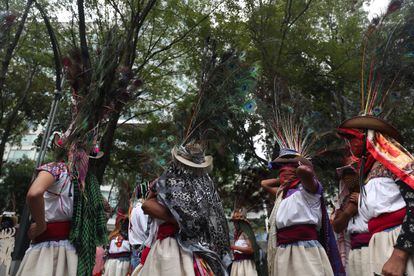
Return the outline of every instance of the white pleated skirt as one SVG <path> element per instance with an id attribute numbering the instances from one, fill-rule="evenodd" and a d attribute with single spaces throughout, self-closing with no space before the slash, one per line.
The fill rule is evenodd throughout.
<path id="1" fill-rule="evenodd" d="M 230 276 L 258 276 L 255 264 L 253 260 L 237 260 L 239 261 L 235 261 L 232 263 L 231 274 Z"/>
<path id="2" fill-rule="evenodd" d="M 350 250 L 348 258 L 347 271 L 347 275 L 350 276 L 371 276 L 374 274 L 370 274 L 369 265 L 368 267 L 369 259 L 369 251 L 368 246 L 364 246 L 366 247 L 362 247 L 359 249 L 354 249 Z"/>
<path id="3" fill-rule="evenodd" d="M 329 261 L 329 259 L 322 245 L 318 241 L 312 240 L 314 241 L 301 241 L 293 244 L 278 246 L 274 261 L 273 276 L 302 276 L 306 275 L 319 276 L 333 276 L 333 271 Z"/>
<path id="4" fill-rule="evenodd" d="M 168 237 L 162 240 L 157 240 L 152 247 L 143 266 L 138 266 L 132 275 L 147 276 L 173 276 L 177 275 L 184 276 L 194 276 L 195 274 L 192 254 L 184 251 L 178 244 L 175 238 Z"/>
<path id="5" fill-rule="evenodd" d="M 120 259 L 109 259 L 105 262 L 104 269 L 104 276 L 125 276 L 128 274 L 130 265 L 130 261 L 128 261 Z"/>
<path id="6" fill-rule="evenodd" d="M 369 261 L 370 275 L 374 275 L 374 273 L 381 275 L 382 269 L 386 262 L 391 256 L 399 234 L 402 226 L 399 226 L 394 228 L 390 229 L 374 234 L 371 239 L 369 245 Z M 407 276 L 414 276 L 414 256 L 410 256 L 410 257 L 407 263 L 406 272 Z"/>
<path id="7" fill-rule="evenodd" d="M 76 276 L 78 259 L 75 248 L 73 246 L 68 240 L 63 240 L 61 241 L 52 241 L 44 242 L 33 245 L 27 250 L 17 273 L 18 276 L 54 276 L 59 275 L 72 276 Z"/>

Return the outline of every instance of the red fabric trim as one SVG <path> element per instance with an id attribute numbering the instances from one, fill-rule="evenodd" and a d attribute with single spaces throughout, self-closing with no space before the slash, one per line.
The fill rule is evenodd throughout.
<path id="1" fill-rule="evenodd" d="M 168 237 L 173 237 L 178 231 L 177 227 L 174 224 L 170 223 L 164 223 L 160 225 L 158 230 L 157 237 L 158 240 L 162 240 Z"/>
<path id="2" fill-rule="evenodd" d="M 252 260 L 253 258 L 253 254 L 239 253 L 234 253 L 234 261 L 245 260 Z"/>
<path id="3" fill-rule="evenodd" d="M 315 225 L 305 224 L 298 224 L 300 225 L 295 225 L 277 230 L 277 245 L 289 244 L 301 241 L 318 240 L 318 234 Z"/>
<path id="4" fill-rule="evenodd" d="M 406 207 L 405 207 L 401 209 L 390 213 L 386 213 L 382 214 L 375 218 L 370 219 L 368 223 L 368 228 L 370 233 L 373 234 L 380 232 L 389 228 L 397 226 L 402 224 L 404 219 L 406 215 Z"/>
<path id="5" fill-rule="evenodd" d="M 356 129 L 340 128 L 338 128 L 338 134 L 342 136 L 351 136 L 355 137 L 359 139 L 362 139 L 364 137 L 364 133 Z"/>
<path id="6" fill-rule="evenodd" d="M 350 238 L 351 240 L 351 249 L 357 249 L 363 247 L 368 246 L 370 240 L 372 236 L 372 233 L 366 232 L 368 233 L 359 233 L 351 234 Z"/>
<path id="7" fill-rule="evenodd" d="M 141 255 L 141 257 L 140 264 L 144 265 L 149 253 L 151 248 L 149 247 L 145 247 L 142 252 Z"/>
<path id="8" fill-rule="evenodd" d="M 375 146 L 368 138 L 367 143 L 367 148 L 371 155 L 382 164 L 395 175 L 402 181 L 413 189 L 414 189 L 414 176 L 410 174 L 408 174 L 404 171 L 396 166 L 391 160 L 386 159 L 383 155 L 376 151 Z"/>
<path id="9" fill-rule="evenodd" d="M 47 227 L 45 231 L 34 239 L 33 243 L 39 243 L 47 241 L 54 241 L 67 240 L 69 237 L 70 232 L 71 228 L 71 221 L 63 221 L 61 222 L 55 222 L 47 223 Z"/>

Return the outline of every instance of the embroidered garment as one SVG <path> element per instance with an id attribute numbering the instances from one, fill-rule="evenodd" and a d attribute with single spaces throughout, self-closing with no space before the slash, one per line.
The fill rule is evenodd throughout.
<path id="1" fill-rule="evenodd" d="M 73 209 L 73 188 L 67 166 L 64 162 L 52 162 L 41 166 L 36 170 L 41 171 L 45 171 L 51 174 L 55 178 L 55 183 L 51 185 L 48 189 L 44 194 L 45 210 L 45 218 L 46 222 L 66 221 L 70 221 L 72 219 Z"/>
<path id="2" fill-rule="evenodd" d="M 180 230 L 177 236 L 177 241 L 186 251 L 195 253 L 199 256 L 206 260 L 216 275 L 223 275 L 225 270 L 221 260 L 229 253 L 229 234 L 228 227 L 221 201 L 210 176 L 206 173 L 197 174 L 194 170 L 188 169 L 176 163 L 172 163 L 167 170 L 156 182 L 156 188 L 158 195 L 158 200 L 169 209 L 178 223 Z"/>
<path id="3" fill-rule="evenodd" d="M 407 206 L 406 216 L 402 225 L 395 247 L 405 251 L 413 255 L 414 253 L 414 190 L 405 184 L 398 181 L 400 188 L 401 194 L 405 201 Z"/>

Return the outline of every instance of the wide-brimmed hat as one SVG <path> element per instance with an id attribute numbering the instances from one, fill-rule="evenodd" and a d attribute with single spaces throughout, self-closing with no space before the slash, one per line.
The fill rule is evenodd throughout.
<path id="1" fill-rule="evenodd" d="M 213 162 L 213 156 L 205 156 L 204 150 L 200 144 L 194 143 L 189 143 L 184 146 L 174 147 L 171 152 L 174 159 L 175 160 L 189 167 L 194 168 L 198 168 L 203 169 L 211 167 Z"/>
<path id="2" fill-rule="evenodd" d="M 64 142 L 60 133 L 56 132 L 55 131 L 53 138 L 53 145 L 56 147 L 60 148 L 64 148 Z M 95 146 L 91 151 L 89 154 L 89 158 L 94 159 L 99 159 L 103 157 L 104 156 L 104 152 L 100 151 L 99 147 Z"/>
<path id="3" fill-rule="evenodd" d="M 359 129 L 368 129 L 378 131 L 391 137 L 401 142 L 402 138 L 400 134 L 396 128 L 384 120 L 374 116 L 370 115 L 363 115 L 359 116 L 356 116 L 346 120 L 338 128 Z"/>
<path id="4" fill-rule="evenodd" d="M 281 149 L 279 153 L 279 156 L 270 163 L 272 163 L 278 165 L 282 165 L 288 163 L 301 163 L 308 166 L 312 166 L 312 164 L 310 160 L 300 155 L 298 151 L 291 149 Z"/>

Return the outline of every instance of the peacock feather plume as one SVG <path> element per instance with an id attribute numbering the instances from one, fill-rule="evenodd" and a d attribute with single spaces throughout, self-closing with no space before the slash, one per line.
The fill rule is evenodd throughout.
<path id="1" fill-rule="evenodd" d="M 257 79 L 260 73 L 260 68 L 257 66 L 252 66 L 244 61 L 244 54 L 233 50 L 227 51 L 219 57 L 216 52 L 214 45 L 211 41 L 207 45 L 204 54 L 203 66 L 197 94 L 191 109 L 190 118 L 183 136 L 183 145 L 191 140 L 203 140 L 207 133 L 211 131 L 216 132 L 224 132 L 230 124 L 231 118 L 243 113 L 254 113 L 257 105 L 250 95 L 255 88 Z"/>
<path id="2" fill-rule="evenodd" d="M 412 3 L 405 3 L 399 0 L 393 0 L 389 5 L 387 11 L 382 15 L 373 19 L 364 35 L 362 48 L 361 75 L 360 91 L 361 113 L 365 115 L 373 115 L 377 116 L 382 113 L 390 93 L 398 84 L 402 80 L 405 70 L 409 69 L 414 60 L 414 8 Z"/>

